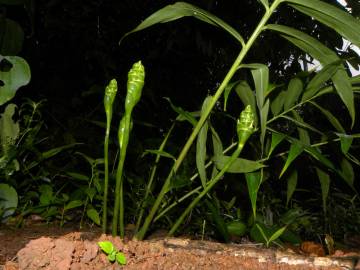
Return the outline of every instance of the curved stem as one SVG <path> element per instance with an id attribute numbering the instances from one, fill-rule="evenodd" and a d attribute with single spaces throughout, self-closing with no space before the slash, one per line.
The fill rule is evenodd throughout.
<path id="1" fill-rule="evenodd" d="M 124 211 L 123 188 L 123 168 L 126 155 L 126 152 L 129 139 L 130 130 L 131 112 L 125 114 L 125 125 L 124 129 L 119 132 L 123 132 L 122 136 L 119 136 L 120 154 L 116 175 L 115 199 L 114 212 L 112 226 L 112 235 L 115 236 L 117 235 L 118 223 L 119 221 L 120 236 L 123 237 L 124 235 Z M 121 130 L 121 123 L 119 128 Z"/>
<path id="2" fill-rule="evenodd" d="M 162 155 L 158 154 L 157 154 L 154 165 L 152 168 L 150 176 L 148 183 L 146 187 L 145 194 L 143 200 L 140 205 L 141 208 L 136 225 L 135 232 L 137 232 L 141 224 L 142 219 L 144 212 L 147 200 L 152 188 L 153 181 L 157 170 L 157 165 Z M 162 152 L 175 126 L 175 122 L 174 122 L 167 133 L 165 137 L 158 150 Z"/>
<path id="3" fill-rule="evenodd" d="M 103 201 L 103 206 L 102 227 L 102 231 L 105 235 L 106 232 L 107 222 L 107 205 L 108 191 L 109 173 L 108 152 L 109 142 L 109 138 L 111 121 L 112 115 L 111 117 L 112 112 L 111 111 L 109 115 L 107 115 L 107 119 L 106 132 L 104 142 L 104 186 Z"/>
<path id="4" fill-rule="evenodd" d="M 198 194 L 198 195 L 190 204 L 182 214 L 177 220 L 168 233 L 168 237 L 169 236 L 173 235 L 178 228 L 182 223 L 185 218 L 190 212 L 199 202 L 213 187 L 222 177 L 239 155 L 240 154 L 243 147 L 243 144 L 237 148 L 229 160 L 225 165 L 221 171 L 212 179 L 208 182 L 206 186 L 202 192 Z"/>
<path id="5" fill-rule="evenodd" d="M 177 171 L 182 163 L 188 152 L 191 146 L 198 134 L 201 128 L 207 119 L 211 112 L 213 108 L 221 96 L 223 92 L 245 57 L 255 41 L 263 29 L 269 19 L 271 15 L 278 6 L 283 0 L 275 0 L 269 9 L 265 13 L 258 25 L 245 45 L 241 50 L 227 74 L 214 95 L 209 105 L 203 113 L 194 129 L 179 155 L 165 182 L 164 183 L 162 188 L 148 215 L 145 220 L 143 225 L 138 233 L 134 237 L 139 240 L 143 239 L 160 205 L 162 200 L 169 189 L 171 182 L 171 178 Z"/>

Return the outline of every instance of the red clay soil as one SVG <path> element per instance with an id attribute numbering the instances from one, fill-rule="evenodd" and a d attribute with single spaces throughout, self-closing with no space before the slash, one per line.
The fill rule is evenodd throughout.
<path id="1" fill-rule="evenodd" d="M 144 241 L 129 241 L 102 235 L 98 229 L 92 229 L 85 231 L 75 231 L 71 228 L 60 228 L 56 226 L 33 225 L 23 229 L 0 228 L 0 270 L 26 269 L 31 270 L 59 270 L 136 269 L 197 269 L 242 269 L 246 270 L 263 269 L 271 270 L 276 269 L 287 269 L 291 270 L 304 269 L 322 269 L 326 270 L 345 269 L 360 269 L 360 252 L 345 252 L 338 250 L 331 256 L 317 256 L 306 254 L 290 249 L 267 249 L 250 243 L 242 244 L 224 244 L 208 241 L 191 240 L 186 238 L 160 238 Z M 124 267 L 110 263 L 104 253 L 100 251 L 97 242 L 105 240 L 111 241 L 115 247 L 126 255 L 127 263 Z"/>

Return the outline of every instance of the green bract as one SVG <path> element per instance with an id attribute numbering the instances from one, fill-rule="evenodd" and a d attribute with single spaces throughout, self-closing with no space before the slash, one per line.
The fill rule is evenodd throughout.
<path id="1" fill-rule="evenodd" d="M 126 112 L 131 111 L 136 104 L 137 104 L 140 99 L 142 91 L 143 85 L 144 87 L 145 71 L 144 67 L 141 62 L 142 61 L 138 61 L 138 62 L 134 64 L 128 74 L 127 90 L 127 94 L 125 102 L 125 110 Z"/>
<path id="2" fill-rule="evenodd" d="M 108 112 L 110 112 L 112 108 L 112 105 L 115 99 L 116 94 L 118 89 L 117 87 L 117 83 L 116 79 L 112 79 L 106 87 L 105 91 L 104 100 L 105 111 Z"/>
<path id="3" fill-rule="evenodd" d="M 254 125 L 255 116 L 252 110 L 250 105 L 247 105 L 245 109 L 241 112 L 240 116 L 237 122 L 237 131 L 239 143 L 239 145 L 243 145 L 245 142 L 255 130 Z"/>

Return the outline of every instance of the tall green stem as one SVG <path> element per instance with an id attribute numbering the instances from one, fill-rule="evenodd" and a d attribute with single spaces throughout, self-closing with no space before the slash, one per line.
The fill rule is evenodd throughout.
<path id="1" fill-rule="evenodd" d="M 130 130 L 131 114 L 126 114 L 122 119 L 120 123 L 118 138 L 119 136 L 120 154 L 116 175 L 115 199 L 113 220 L 112 227 L 112 235 L 115 236 L 117 235 L 118 223 L 119 225 L 120 236 L 123 237 L 124 235 L 124 211 L 123 188 L 123 169 L 126 156 L 127 147 L 129 139 Z"/>
<path id="2" fill-rule="evenodd" d="M 106 132 L 104 142 L 104 162 L 105 170 L 104 182 L 103 205 L 102 228 L 103 233 L 106 233 L 107 223 L 107 201 L 108 193 L 109 171 L 108 154 L 109 138 L 111 125 L 112 115 L 113 111 L 112 110 L 113 103 L 117 92 L 117 81 L 113 78 L 108 85 L 105 90 L 104 100 L 104 104 L 106 115 Z"/>
<path id="3" fill-rule="evenodd" d="M 194 129 L 179 155 L 164 184 L 154 204 L 145 220 L 143 225 L 139 231 L 135 236 L 136 239 L 141 240 L 144 238 L 149 226 L 151 223 L 159 207 L 161 202 L 168 191 L 170 186 L 172 176 L 176 173 L 182 163 L 188 152 L 193 142 L 197 136 L 201 128 L 207 119 L 213 108 L 221 96 L 225 88 L 235 73 L 248 52 L 266 24 L 274 10 L 278 7 L 282 0 L 275 0 L 271 6 L 266 12 L 251 36 L 245 45 L 240 52 L 227 74 L 217 90 L 205 112 L 203 113 Z"/>

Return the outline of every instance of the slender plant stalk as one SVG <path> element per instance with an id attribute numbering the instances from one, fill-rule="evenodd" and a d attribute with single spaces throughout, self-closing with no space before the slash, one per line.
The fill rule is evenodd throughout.
<path id="1" fill-rule="evenodd" d="M 116 175 L 115 198 L 113 219 L 112 226 L 112 235 L 117 236 L 118 226 L 119 223 L 119 227 L 120 235 L 123 239 L 125 230 L 124 217 L 124 209 L 123 186 L 123 170 L 126 154 L 131 128 L 131 115 L 134 107 L 140 101 L 143 85 L 144 87 L 145 72 L 144 68 L 140 61 L 135 63 L 131 69 L 128 74 L 127 90 L 127 94 L 125 100 L 125 113 L 123 117 L 120 122 L 118 132 L 118 138 L 120 150 L 120 155 Z"/>
<path id="2" fill-rule="evenodd" d="M 103 203 L 103 207 L 102 226 L 102 230 L 104 234 L 106 233 L 107 223 L 107 203 L 108 193 L 109 171 L 108 152 L 109 142 L 109 138 L 113 111 L 112 110 L 113 102 L 114 102 L 117 90 L 117 81 L 113 78 L 108 85 L 105 90 L 104 100 L 104 104 L 106 115 L 106 132 L 104 142 L 104 168 L 105 166 L 104 173 L 104 182 Z"/>
<path id="3" fill-rule="evenodd" d="M 141 208 L 140 211 L 136 225 L 135 232 L 137 232 L 141 224 L 142 219 L 144 212 L 147 200 L 152 188 L 153 181 L 155 177 L 157 169 L 157 165 L 161 157 L 161 155 L 157 153 L 154 166 L 152 168 L 148 183 L 146 187 L 145 194 L 142 202 L 140 205 Z M 163 151 L 168 140 L 175 126 L 175 122 L 174 122 L 167 133 L 165 137 L 158 150 L 159 151 Z"/>
<path id="4" fill-rule="evenodd" d="M 201 128 L 207 119 L 211 112 L 213 108 L 221 96 L 223 92 L 245 57 L 255 41 L 263 29 L 270 17 L 274 11 L 283 0 L 275 0 L 269 9 L 267 9 L 264 15 L 258 25 L 249 39 L 243 47 L 224 79 L 217 90 L 205 112 L 203 113 L 194 129 L 179 155 L 165 182 L 164 183 L 162 188 L 148 215 L 145 220 L 143 225 L 139 231 L 134 237 L 136 239 L 141 240 L 144 238 L 147 231 L 158 209 L 163 198 L 168 191 L 171 183 L 171 179 L 177 171 L 182 163 L 188 152 L 193 142 L 197 136 Z"/>
<path id="5" fill-rule="evenodd" d="M 173 235 L 178 228 L 182 223 L 185 218 L 199 202 L 214 186 L 222 177 L 228 170 L 234 161 L 237 159 L 250 136 L 252 135 L 255 130 L 254 125 L 254 121 L 255 117 L 250 105 L 248 105 L 242 112 L 238 121 L 237 125 L 238 141 L 238 145 L 231 157 L 225 165 L 220 172 L 209 181 L 203 190 L 190 204 L 182 214 L 177 220 L 168 233 L 169 236 Z"/>

